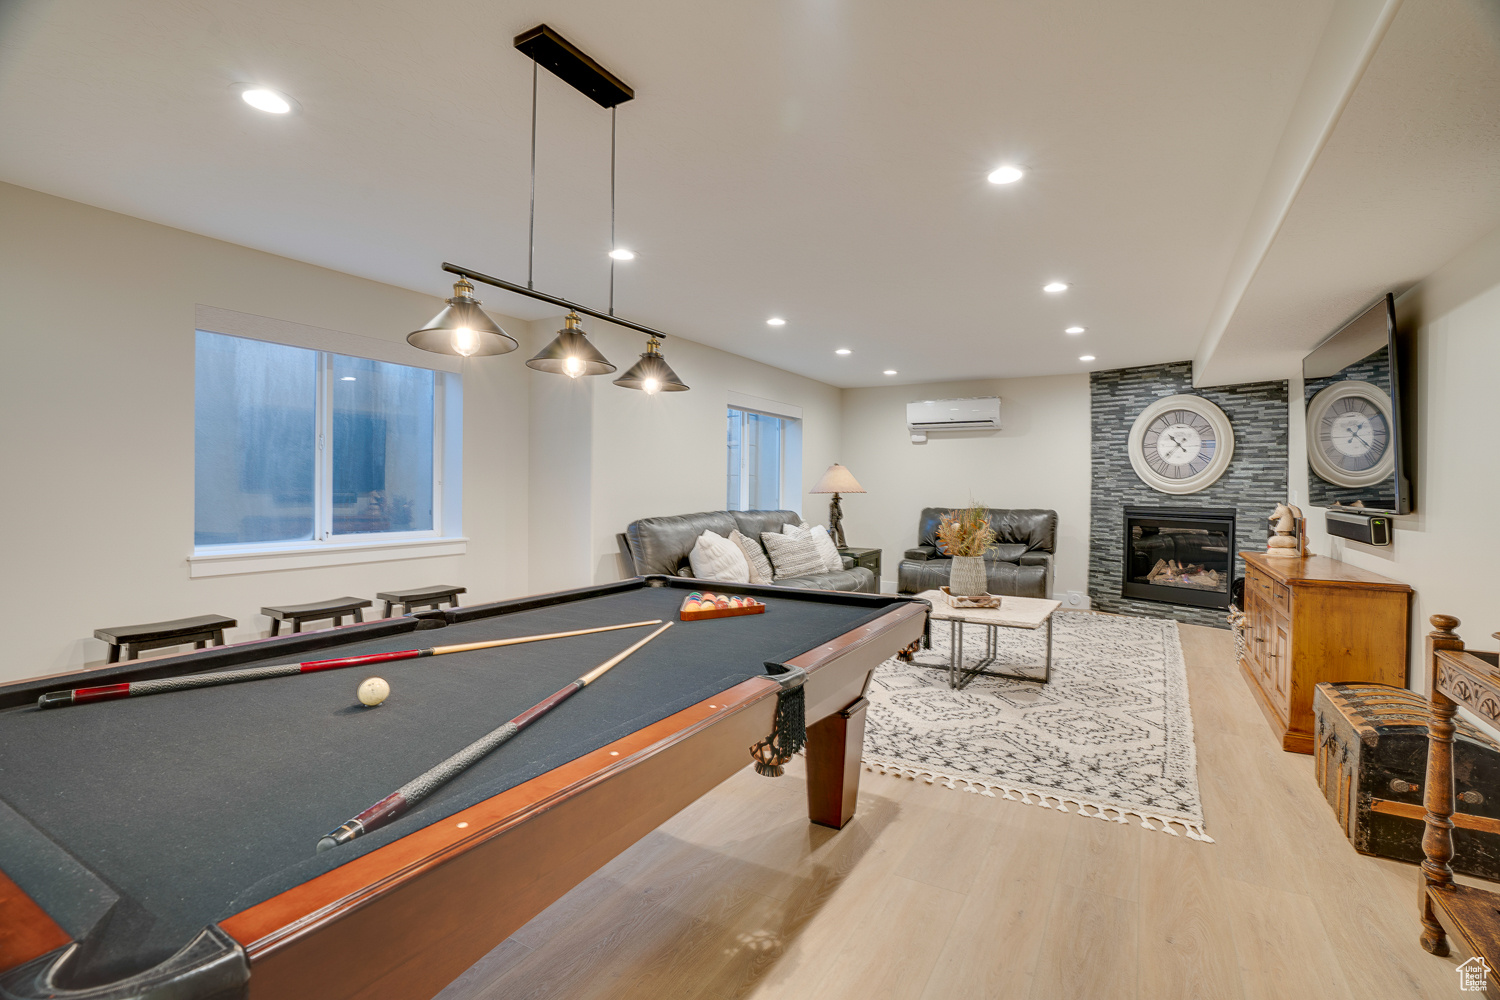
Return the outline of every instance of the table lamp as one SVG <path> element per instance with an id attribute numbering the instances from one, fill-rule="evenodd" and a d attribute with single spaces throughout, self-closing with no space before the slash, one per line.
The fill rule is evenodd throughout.
<path id="1" fill-rule="evenodd" d="M 814 494 L 832 494 L 829 511 L 829 528 L 837 547 L 842 548 L 847 547 L 841 523 L 842 516 L 840 502 L 840 493 L 865 493 L 865 491 L 845 466 L 836 463 L 830 466 L 810 492 Z"/>

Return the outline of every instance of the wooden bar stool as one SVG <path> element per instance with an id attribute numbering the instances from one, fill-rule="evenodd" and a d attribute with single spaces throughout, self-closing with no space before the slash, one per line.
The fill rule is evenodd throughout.
<path id="1" fill-rule="evenodd" d="M 401 606 L 404 614 L 423 608 L 437 608 L 446 601 L 452 607 L 460 606 L 456 595 L 467 592 L 465 587 L 441 585 L 403 590 L 377 593 L 376 598 L 384 602 L 384 610 L 383 617 L 391 617 L 393 605 Z"/>
<path id="2" fill-rule="evenodd" d="M 119 663 L 121 648 L 125 648 L 127 660 L 136 660 L 141 650 L 192 643 L 200 650 L 210 641 L 217 646 L 224 645 L 224 629 L 237 627 L 237 620 L 222 615 L 204 615 L 195 617 L 162 622 L 96 629 L 93 636 L 109 644 L 108 663 Z"/>
<path id="3" fill-rule="evenodd" d="M 325 601 L 292 606 L 261 607 L 261 614 L 272 618 L 271 636 L 278 636 L 282 621 L 291 621 L 291 633 L 301 633 L 303 621 L 316 621 L 332 619 L 335 626 L 343 625 L 343 617 L 352 616 L 356 623 L 363 622 L 362 609 L 374 605 L 371 600 L 347 596 Z"/>

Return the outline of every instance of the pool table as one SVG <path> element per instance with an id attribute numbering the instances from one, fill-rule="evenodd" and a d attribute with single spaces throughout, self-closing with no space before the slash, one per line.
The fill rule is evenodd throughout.
<path id="1" fill-rule="evenodd" d="M 685 594 L 715 585 L 667 577 L 651 577 L 516 600 L 435 611 L 0 685 L 0 998 L 65 997 L 122 1000 L 277 998 L 426 1000 L 541 910 L 671 816 L 750 762 L 749 747 L 768 736 L 786 677 L 804 679 L 809 810 L 812 821 L 839 828 L 851 817 L 857 795 L 865 690 L 874 667 L 922 636 L 927 605 L 898 597 L 751 586 L 725 587 L 765 602 L 766 613 L 678 624 L 384 828 L 321 854 L 314 849 L 322 835 L 427 768 L 625 648 L 649 630 L 635 629 L 46 710 L 35 707 L 39 694 L 60 689 L 561 631 L 659 618 L 674 621 Z M 365 709 L 354 698 L 359 680 L 378 672 L 392 687 L 385 704 Z"/>

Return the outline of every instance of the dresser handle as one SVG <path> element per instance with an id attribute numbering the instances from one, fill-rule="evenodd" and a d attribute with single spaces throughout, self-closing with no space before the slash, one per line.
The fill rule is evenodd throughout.
<path id="1" fill-rule="evenodd" d="M 1459 794 L 1458 798 L 1467 804 L 1476 805 L 1484 802 L 1484 798 L 1483 794 L 1476 790 L 1470 790 Z"/>
<path id="2" fill-rule="evenodd" d="M 1399 793 L 1415 792 L 1420 789 L 1420 785 L 1414 784 L 1398 778 L 1390 780 L 1389 786 L 1392 791 Z"/>

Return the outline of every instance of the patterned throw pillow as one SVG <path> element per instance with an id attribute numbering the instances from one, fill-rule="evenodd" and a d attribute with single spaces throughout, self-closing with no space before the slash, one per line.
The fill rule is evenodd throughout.
<path id="1" fill-rule="evenodd" d="M 782 534 L 792 537 L 807 534 L 810 530 L 810 525 L 804 521 L 797 524 L 789 522 L 783 524 L 781 531 Z"/>
<path id="2" fill-rule="evenodd" d="M 774 567 L 775 580 L 779 580 L 823 573 L 823 560 L 810 538 L 768 532 L 760 535 Z"/>
<path id="3" fill-rule="evenodd" d="M 748 583 L 750 573 L 748 561 L 740 548 L 728 539 L 706 529 L 698 538 L 689 556 L 694 576 L 700 579 L 724 582 Z"/>
<path id="4" fill-rule="evenodd" d="M 768 584 L 773 582 L 774 576 L 771 564 L 766 554 L 759 544 L 736 529 L 731 532 L 729 539 L 740 547 L 746 558 L 749 566 L 749 584 Z"/>
<path id="5" fill-rule="evenodd" d="M 843 561 L 837 550 L 836 546 L 824 525 L 818 525 L 811 528 L 808 533 L 824 562 L 824 571 L 829 572 L 837 572 L 843 570 Z"/>

